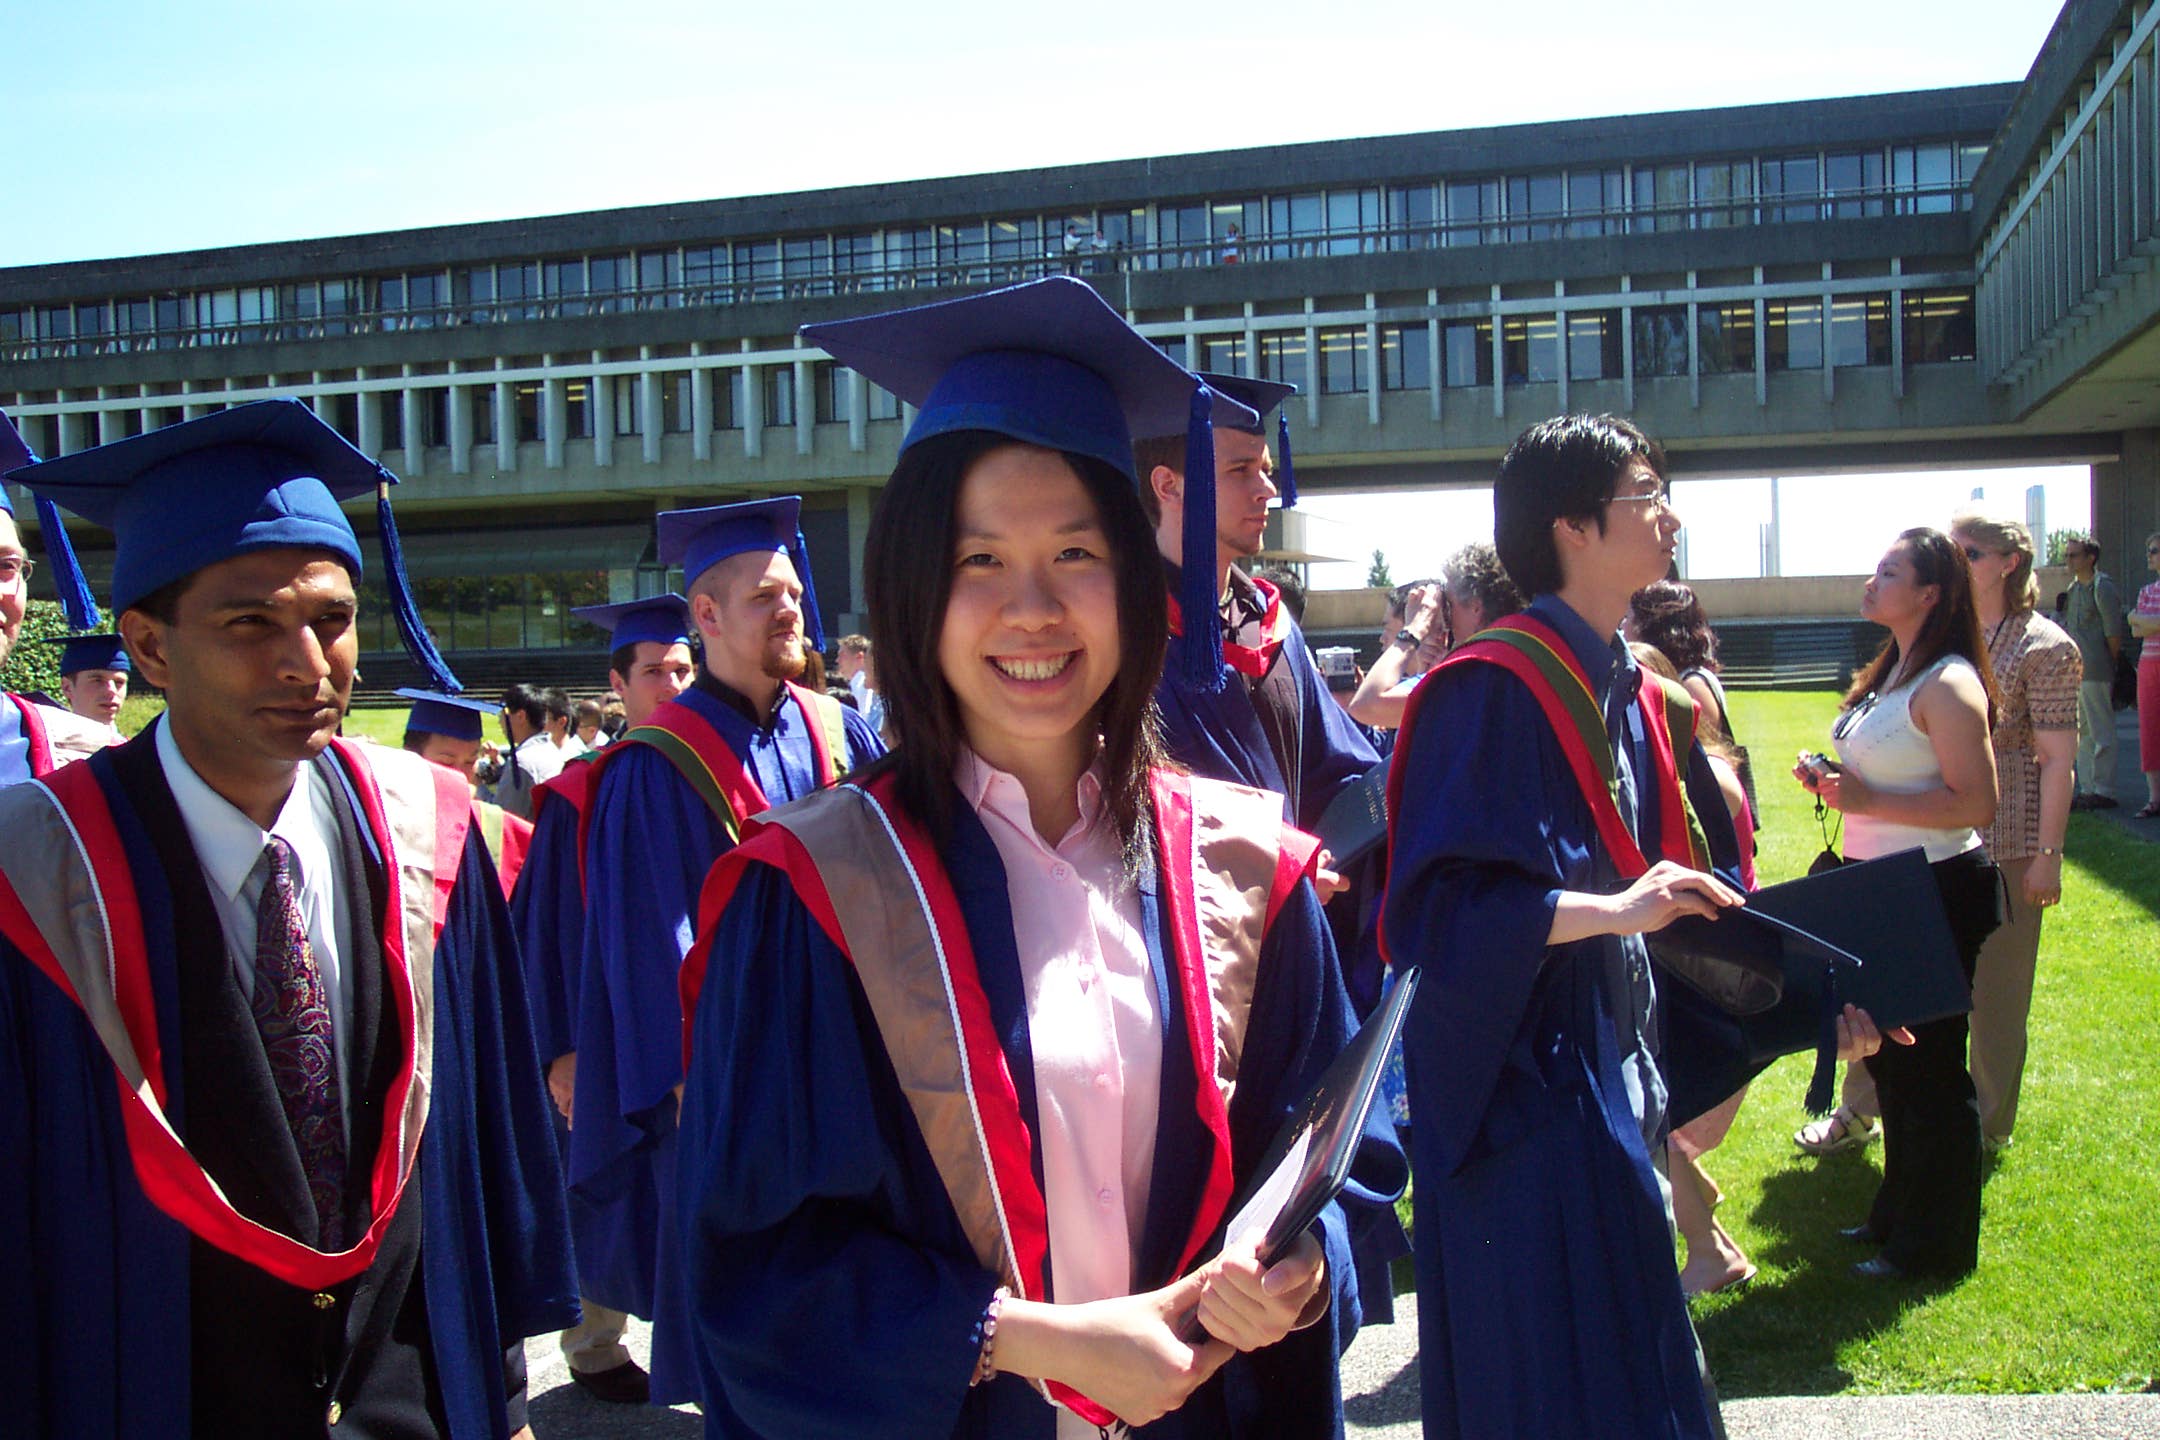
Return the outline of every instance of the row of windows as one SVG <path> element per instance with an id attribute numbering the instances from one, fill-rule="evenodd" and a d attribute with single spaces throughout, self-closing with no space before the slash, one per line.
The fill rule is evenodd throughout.
<path id="1" fill-rule="evenodd" d="M 1506 384 L 1623 378 L 1622 332 L 1628 316 L 1617 310 L 1515 315 L 1440 323 L 1441 385 L 1454 389 L 1493 384 L 1497 325 L 1500 375 Z M 1775 299 L 1764 301 L 1764 367 L 1772 371 L 1821 369 L 1827 348 L 1832 367 L 1890 365 L 1892 296 L 1877 294 L 1836 297 L 1827 307 L 1818 299 Z M 1260 332 L 1249 349 L 1244 336 L 1203 337 L 1197 345 L 1199 369 L 1249 373 L 1334 395 L 1367 391 L 1375 378 L 1368 330 L 1356 327 L 1315 332 L 1316 364 L 1302 332 Z M 1905 360 L 1909 365 L 1972 361 L 1976 354 L 1972 291 L 1910 291 L 1904 296 Z M 1705 374 L 1753 372 L 1757 364 L 1754 302 L 1698 306 L 1696 334 L 1700 371 Z M 1633 308 L 1633 372 L 1638 377 L 1686 376 L 1689 372 L 1686 305 Z M 1432 385 L 1431 352 L 1424 324 L 1377 326 L 1379 388 L 1386 391 L 1427 389 Z M 1171 341 L 1162 348 L 1183 364 L 1184 343 Z"/>
<path id="2" fill-rule="evenodd" d="M 577 607 L 607 603 L 610 594 L 607 571 L 580 570 L 485 577 L 412 577 L 410 582 L 423 624 L 441 647 L 451 651 L 548 649 L 605 644 L 596 628 L 569 613 Z M 386 592 L 364 580 L 358 590 L 360 646 L 363 651 L 396 651 L 401 645 Z"/>
<path id="3" fill-rule="evenodd" d="M 1440 384 L 1448 388 L 1490 386 L 1497 370 L 1506 385 L 1623 377 L 1622 327 L 1632 321 L 1633 374 L 1642 379 L 1689 374 L 1688 306 L 1670 305 L 1442 321 L 1439 328 Z M 1754 301 L 1698 305 L 1694 342 L 1701 374 L 1751 373 L 1756 367 L 1758 343 L 1766 370 L 1819 370 L 1827 352 L 1832 368 L 1891 364 L 1892 295 L 1866 294 L 1820 299 L 1765 299 L 1759 335 Z M 1309 345 L 1304 329 L 1199 338 L 1197 368 L 1280 380 L 1327 395 L 1385 391 L 1417 391 L 1431 388 L 1433 355 L 1425 323 L 1375 326 L 1378 353 L 1365 326 L 1319 329 Z M 1972 361 L 1975 357 L 1974 303 L 1971 290 L 1908 291 L 1903 295 L 1904 359 L 1908 365 Z M 723 370 L 712 378 L 711 429 L 738 430 L 748 421 L 747 386 L 757 384 L 763 425 L 784 429 L 796 425 L 799 402 L 792 363 Z M 501 424 L 514 442 L 545 442 L 550 418 L 545 381 L 510 383 L 509 409 L 499 418 L 497 385 L 482 382 L 462 386 L 474 445 L 497 444 Z M 617 376 L 604 415 L 588 378 L 561 379 L 564 439 L 592 439 L 603 422 L 620 438 L 643 435 L 648 391 L 637 376 Z M 816 424 L 848 420 L 847 369 L 826 360 L 811 365 L 806 403 Z M 664 434 L 690 433 L 695 427 L 695 377 L 686 371 L 657 376 L 658 423 Z M 434 387 L 409 390 L 422 446 L 450 445 L 452 390 Z M 383 450 L 406 449 L 407 412 L 396 391 L 377 396 L 376 445 Z M 321 413 L 342 434 L 359 442 L 361 398 L 351 393 L 324 397 Z M 19 416 L 27 440 L 41 454 L 60 454 L 57 416 Z M 873 420 L 898 419 L 901 407 L 890 391 L 866 384 L 866 415 Z M 145 409 L 108 411 L 112 439 L 141 432 Z M 1181 363 L 1188 361 L 1184 341 L 1164 341 L 1161 348 Z M 202 397 L 188 397 L 208 410 L 222 407 Z"/>
<path id="4" fill-rule="evenodd" d="M 50 358 L 207 344 L 246 343 L 898 289 L 1014 281 L 1059 271 L 1090 273 L 1787 222 L 1950 211 L 1970 206 L 1970 179 L 1986 149 L 1981 143 L 1942 143 L 1645 166 L 1621 166 L 1341 189 L 1084 213 L 981 219 L 851 234 L 795 236 L 168 295 L 0 309 L 0 358 Z"/>

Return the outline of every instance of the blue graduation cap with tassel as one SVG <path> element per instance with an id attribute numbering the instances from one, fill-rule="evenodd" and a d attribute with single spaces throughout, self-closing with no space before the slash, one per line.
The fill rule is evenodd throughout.
<path id="1" fill-rule="evenodd" d="M 1248 427 L 1259 423 L 1253 410 L 1213 390 L 1142 336 L 1084 282 L 1070 277 L 1052 277 L 955 300 L 803 327 L 803 338 L 919 409 L 901 449 L 938 435 L 979 430 L 1102 461 L 1139 484 L 1132 448 L 1133 437 L 1184 433 L 1188 473 L 1214 475 L 1213 425 Z M 1214 487 L 1199 487 L 1185 511 L 1183 608 L 1188 615 L 1214 613 Z M 1225 678 L 1216 626 L 1188 625 L 1177 647 L 1187 683 L 1212 692 Z"/>
<path id="2" fill-rule="evenodd" d="M 1259 422 L 1250 428 L 1242 427 L 1249 434 L 1264 435 L 1266 416 L 1275 410 L 1277 420 L 1275 465 L 1273 480 L 1280 494 L 1280 508 L 1294 510 L 1298 501 L 1293 465 L 1287 408 L 1279 408 L 1298 391 L 1294 384 L 1213 372 L 1198 372 L 1201 380 L 1219 393 L 1227 395 L 1255 412 Z"/>
<path id="3" fill-rule="evenodd" d="M 132 672 L 132 663 L 121 636 L 115 633 L 90 634 L 48 638 L 44 643 L 60 647 L 58 669 L 63 679 L 89 669 Z"/>
<path id="4" fill-rule="evenodd" d="M 36 506 L 40 530 L 59 599 L 70 628 L 77 630 L 97 630 L 104 621 L 81 569 L 57 507 L 49 500 L 38 496 Z M 0 476 L 35 463 L 37 459 L 4 411 L 0 411 Z M 0 510 L 12 515 L 14 509 L 4 487 L 0 487 Z"/>
<path id="5" fill-rule="evenodd" d="M 800 496 L 785 496 L 663 513 L 656 516 L 656 544 L 661 564 L 682 567 L 685 589 L 694 587 L 699 577 L 721 561 L 746 552 L 787 552 L 802 584 L 805 640 L 811 648 L 823 651 L 824 639 L 807 545 L 799 526 Z"/>
<path id="6" fill-rule="evenodd" d="M 13 471 L 6 477 L 114 533 L 116 546 L 111 602 L 116 613 L 202 568 L 247 551 L 276 547 L 321 548 L 339 557 L 357 581 L 363 570 L 357 538 L 338 501 L 375 491 L 387 588 L 404 647 L 427 672 L 431 690 L 454 693 L 463 689 L 421 623 L 406 577 L 388 494 L 397 477 L 360 452 L 297 399 L 256 402 Z"/>

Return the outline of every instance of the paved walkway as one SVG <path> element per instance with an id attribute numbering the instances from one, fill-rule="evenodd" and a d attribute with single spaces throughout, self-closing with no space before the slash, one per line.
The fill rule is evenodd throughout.
<path id="1" fill-rule="evenodd" d="M 2160 1435 L 2160 1393 L 2126 1395 L 1998 1396 L 1776 1397 L 1728 1401 L 1723 1414 L 1731 1440 L 2028 1440 L 2156 1440 Z M 1415 1296 L 1398 1298 L 1398 1321 L 1363 1330 L 1344 1361 L 1345 1412 L 1352 1440 L 1416 1440 L 1419 1436 Z M 572 1385 L 553 1338 L 528 1342 L 532 1392 L 531 1422 L 539 1440 L 692 1440 L 702 1434 L 699 1417 L 691 1406 L 675 1410 L 606 1405 L 592 1400 Z M 647 1326 L 634 1321 L 628 1343 L 642 1361 L 646 1353 Z"/>

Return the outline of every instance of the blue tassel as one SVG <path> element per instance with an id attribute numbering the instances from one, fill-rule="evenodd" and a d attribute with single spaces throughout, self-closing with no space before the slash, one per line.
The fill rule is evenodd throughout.
<path id="1" fill-rule="evenodd" d="M 96 631 L 102 629 L 102 617 L 73 549 L 58 508 L 52 501 L 38 496 L 36 508 L 47 560 L 53 572 L 54 583 L 69 626 L 76 631 Z"/>
<path id="2" fill-rule="evenodd" d="M 419 614 L 404 567 L 402 549 L 392 513 L 387 482 L 378 483 L 378 522 L 385 569 L 384 581 L 396 622 L 407 652 L 428 674 L 427 688 L 452 695 L 462 693 L 463 687 L 426 631 Z"/>
<path id="3" fill-rule="evenodd" d="M 1274 479 L 1280 495 L 1280 508 L 1287 510 L 1296 508 L 1298 499 L 1292 455 L 1290 430 L 1286 410 L 1278 410 L 1277 461 Z"/>
<path id="4" fill-rule="evenodd" d="M 1218 619 L 1216 475 L 1212 420 L 1213 391 L 1204 383 L 1197 383 L 1192 397 L 1185 452 L 1182 549 L 1182 587 L 1178 598 L 1184 621 L 1179 662 L 1185 683 L 1203 693 L 1219 693 L 1227 680 L 1221 656 L 1221 627 Z"/>
<path id="5" fill-rule="evenodd" d="M 1808 1114 L 1816 1118 L 1829 1114 L 1833 1107 L 1837 1052 L 1836 1023 L 1843 1010 L 1837 982 L 1838 962 L 1832 962 L 1825 967 L 1822 1009 L 1819 1019 L 1818 1043 L 1814 1065 L 1804 1102 Z"/>
<path id="6" fill-rule="evenodd" d="M 806 646 L 822 653 L 825 647 L 821 616 L 816 597 L 806 539 L 798 529 L 790 552 L 803 588 L 804 627 Z"/>

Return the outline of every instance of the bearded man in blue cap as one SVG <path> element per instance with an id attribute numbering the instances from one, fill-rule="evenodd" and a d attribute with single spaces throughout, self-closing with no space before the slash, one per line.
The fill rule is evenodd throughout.
<path id="1" fill-rule="evenodd" d="M 384 472 L 295 402 L 270 400 L 15 471 L 13 479 L 115 532 L 113 602 L 137 672 L 168 695 L 168 710 L 135 741 L 0 796 L 0 1104 L 0 1219 L 19 1257 L 0 1272 L 0 1307 L 30 1318 L 10 1375 L 14 1433 L 59 1437 L 346 1433 L 486 1440 L 519 1425 L 505 1381 L 505 1350 L 575 1314 L 553 1145 L 504 899 L 460 776 L 398 751 L 338 739 L 357 661 L 359 548 L 338 498 L 376 490 L 386 553 L 396 555 Z M 423 636 L 394 560 L 385 576 L 404 634 L 446 692 L 457 685 Z"/>
<path id="2" fill-rule="evenodd" d="M 884 747 L 857 712 L 792 683 L 804 670 L 806 645 L 823 648 L 808 555 L 798 525 L 797 496 L 662 513 L 656 520 L 660 559 L 682 568 L 691 617 L 703 645 L 703 666 L 693 685 L 600 752 L 583 834 L 586 922 L 574 1037 L 576 1058 L 567 1167 L 582 1289 L 595 1300 L 653 1322 L 650 1397 L 667 1405 L 698 1398 L 673 1197 L 678 1095 L 683 1080 L 678 972 L 694 937 L 699 893 L 712 863 L 737 843 L 745 820 L 824 787 L 882 754 Z"/>

